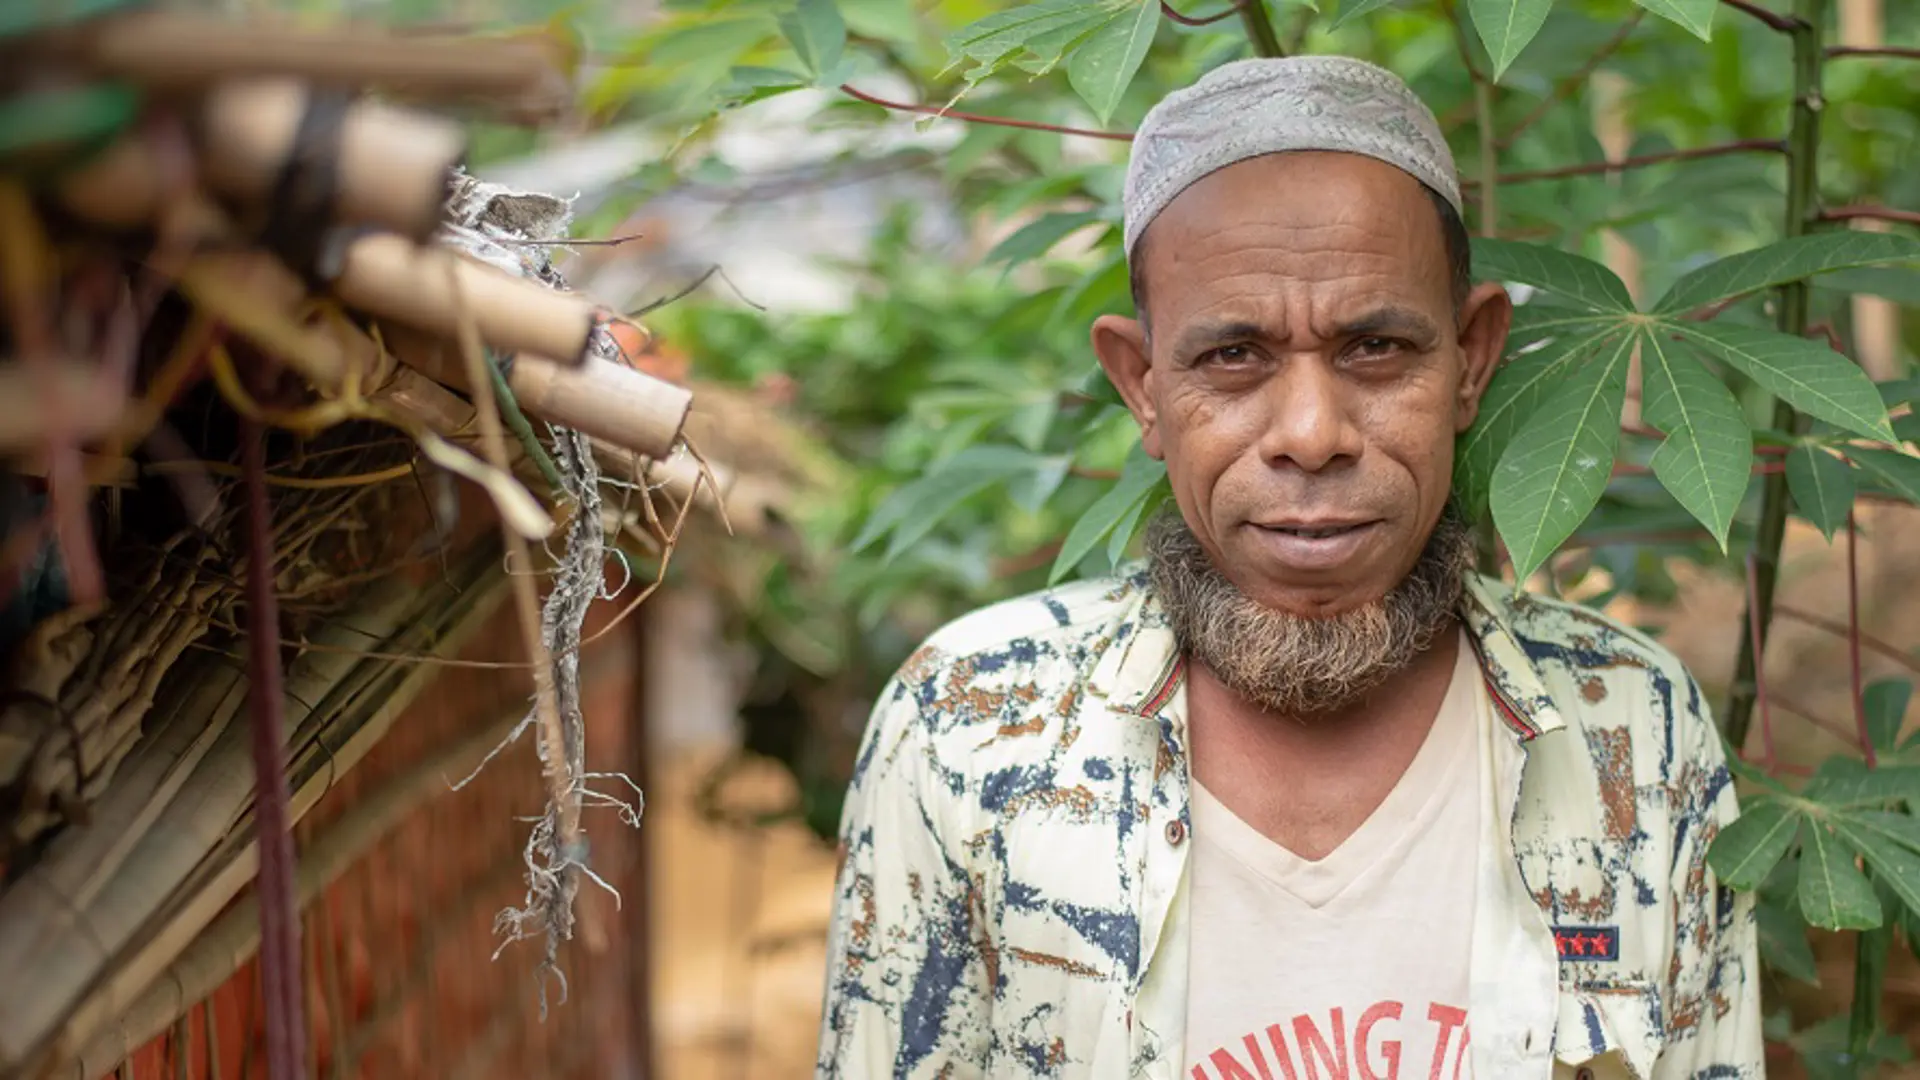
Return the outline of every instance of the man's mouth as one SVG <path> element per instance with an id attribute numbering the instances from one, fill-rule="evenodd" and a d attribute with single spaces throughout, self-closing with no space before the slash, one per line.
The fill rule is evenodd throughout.
<path id="1" fill-rule="evenodd" d="M 1339 536 L 1366 527 L 1367 522 L 1347 525 L 1315 526 L 1286 526 L 1282 525 L 1260 526 L 1270 531 L 1308 539 L 1323 539 Z"/>

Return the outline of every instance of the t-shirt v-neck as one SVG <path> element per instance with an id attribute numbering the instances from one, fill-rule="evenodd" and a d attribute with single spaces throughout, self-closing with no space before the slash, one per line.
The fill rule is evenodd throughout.
<path id="1" fill-rule="evenodd" d="M 1192 821 L 1196 839 L 1219 849 L 1254 873 L 1313 908 L 1321 908 L 1367 878 L 1400 862 L 1398 856 L 1429 828 L 1447 802 L 1446 796 L 1473 781 L 1473 747 L 1481 688 L 1476 657 L 1463 632 L 1451 681 L 1433 722 L 1413 760 L 1386 797 L 1351 835 L 1320 860 L 1307 860 L 1265 836 L 1223 804 L 1195 779 L 1192 784 Z"/>

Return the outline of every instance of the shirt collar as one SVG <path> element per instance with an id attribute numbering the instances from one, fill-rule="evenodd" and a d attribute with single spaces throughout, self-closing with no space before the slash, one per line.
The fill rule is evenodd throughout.
<path id="1" fill-rule="evenodd" d="M 1470 574 L 1459 609 L 1496 708 L 1512 735 L 1522 743 L 1565 727 L 1565 721 L 1509 621 L 1512 605 L 1504 583 Z M 1155 717 L 1173 697 L 1185 677 L 1186 663 L 1156 599 L 1141 574 L 1132 581 L 1134 595 L 1113 628 L 1111 639 L 1091 677 L 1092 690 L 1105 694 L 1112 710 L 1142 717 Z"/>

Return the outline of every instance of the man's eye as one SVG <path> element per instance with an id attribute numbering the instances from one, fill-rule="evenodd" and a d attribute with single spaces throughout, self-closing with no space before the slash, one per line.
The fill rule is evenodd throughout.
<path id="1" fill-rule="evenodd" d="M 1365 337 L 1357 340 L 1351 351 L 1354 356 L 1363 359 L 1380 358 L 1390 356 L 1398 352 L 1401 347 L 1401 343 L 1393 339 L 1381 337 Z"/>
<path id="2" fill-rule="evenodd" d="M 1245 365 L 1255 361 L 1253 350 L 1246 345 L 1231 345 L 1214 349 L 1202 355 L 1198 361 L 1199 365 L 1233 367 Z"/>

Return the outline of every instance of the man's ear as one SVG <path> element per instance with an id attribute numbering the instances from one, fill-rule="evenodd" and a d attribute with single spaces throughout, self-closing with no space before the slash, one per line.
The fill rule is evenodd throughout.
<path id="1" fill-rule="evenodd" d="M 1485 283 L 1474 288 L 1461 308 L 1459 340 L 1464 363 L 1462 377 L 1457 393 L 1456 432 L 1465 432 L 1477 417 L 1481 398 L 1504 352 L 1513 314 L 1513 304 L 1504 287 L 1497 283 Z"/>
<path id="2" fill-rule="evenodd" d="M 1090 335 L 1092 347 L 1109 380 L 1119 393 L 1141 428 L 1143 449 L 1153 458 L 1161 459 L 1155 408 L 1150 390 L 1151 370 L 1151 351 L 1144 325 L 1136 319 L 1110 314 L 1099 317 L 1093 324 Z"/>

